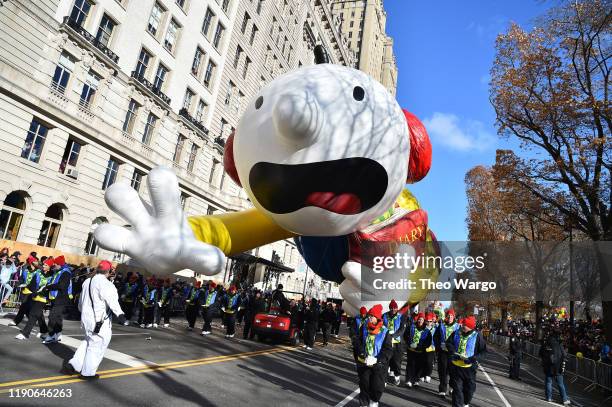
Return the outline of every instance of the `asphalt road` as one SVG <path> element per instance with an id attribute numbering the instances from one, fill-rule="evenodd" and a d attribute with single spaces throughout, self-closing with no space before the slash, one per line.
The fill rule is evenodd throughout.
<path id="1" fill-rule="evenodd" d="M 0 317 L 0 406 L 134 406 L 152 407 L 189 406 L 357 406 L 357 376 L 346 336 L 342 336 L 326 347 L 317 346 L 311 351 L 280 344 L 255 342 L 238 339 L 225 339 L 221 330 L 216 329 L 212 335 L 201 337 L 199 331 L 187 332 L 182 321 L 177 320 L 171 327 L 145 330 L 135 327 L 113 326 L 114 335 L 105 358 L 99 369 L 100 379 L 93 382 L 82 381 L 74 376 L 63 376 L 59 372 L 63 361 L 69 359 L 82 336 L 78 322 L 66 321 L 62 343 L 44 345 L 32 335 L 29 341 L 21 342 L 14 339 L 19 330 L 7 326 L 8 319 Z M 471 405 L 480 407 L 551 406 L 543 400 L 542 376 L 537 366 L 525 364 L 522 382 L 507 379 L 507 361 L 493 347 L 482 363 L 483 371 L 479 371 L 476 395 Z M 380 406 L 450 406 L 450 401 L 437 397 L 437 381 L 435 370 L 432 383 L 412 389 L 388 385 Z M 591 395 L 577 393 L 569 393 L 579 406 L 597 406 Z M 38 397 L 15 397 L 19 388 L 42 392 Z"/>

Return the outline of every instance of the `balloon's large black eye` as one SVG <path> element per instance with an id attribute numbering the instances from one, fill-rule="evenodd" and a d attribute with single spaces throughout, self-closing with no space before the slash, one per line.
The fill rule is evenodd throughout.
<path id="1" fill-rule="evenodd" d="M 356 86 L 353 91 L 353 95 L 354 99 L 358 101 L 362 101 L 363 100 L 365 96 L 365 92 L 363 88 L 359 86 Z"/>
<path id="2" fill-rule="evenodd" d="M 258 97 L 255 103 L 255 108 L 258 109 L 262 106 L 263 102 L 263 97 L 261 96 L 259 97 Z"/>

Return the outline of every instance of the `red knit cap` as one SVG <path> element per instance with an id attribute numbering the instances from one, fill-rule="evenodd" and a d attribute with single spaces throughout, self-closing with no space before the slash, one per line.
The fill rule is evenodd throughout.
<path id="1" fill-rule="evenodd" d="M 235 291 L 233 292 L 237 291 L 236 287 L 235 285 L 231 285 L 229 289 L 230 292 Z"/>
<path id="2" fill-rule="evenodd" d="M 394 299 L 392 299 L 389 305 L 389 309 L 398 309 L 398 305 Z"/>
<path id="3" fill-rule="evenodd" d="M 373 316 L 380 320 L 381 318 L 382 320 L 382 312 L 383 308 L 381 304 L 376 304 L 368 311 L 368 315 Z"/>
<path id="4" fill-rule="evenodd" d="M 422 312 L 420 312 L 416 315 L 415 320 L 416 321 L 421 318 L 425 319 L 425 314 Z"/>
<path id="5" fill-rule="evenodd" d="M 26 261 L 28 265 L 35 263 L 39 262 L 38 261 L 35 257 L 31 256 L 29 256 Z"/>
<path id="6" fill-rule="evenodd" d="M 195 283 L 195 287 L 198 288 L 202 287 L 201 286 L 201 282 L 200 281 L 196 281 Z"/>
<path id="7" fill-rule="evenodd" d="M 476 328 L 476 320 L 474 316 L 468 316 L 470 317 L 466 317 L 463 321 L 463 325 L 472 330 Z"/>
<path id="8" fill-rule="evenodd" d="M 98 266 L 98 269 L 104 271 L 110 271 L 112 267 L 112 263 L 110 261 L 104 260 L 100 262 Z"/>
<path id="9" fill-rule="evenodd" d="M 359 311 L 360 313 L 360 315 L 364 315 L 367 314 L 367 308 L 364 306 L 362 306 Z"/>
<path id="10" fill-rule="evenodd" d="M 217 284 L 215 282 L 211 281 L 209 284 L 209 288 L 213 288 L 213 289 L 217 287 Z"/>
<path id="11" fill-rule="evenodd" d="M 435 319 L 435 315 L 432 313 L 430 312 L 426 314 L 426 321 L 433 321 Z"/>
<path id="12" fill-rule="evenodd" d="M 44 262 L 44 264 L 50 267 L 52 267 L 54 264 L 54 259 L 50 257 L 51 258 L 46 259 Z"/>
<path id="13" fill-rule="evenodd" d="M 446 311 L 446 315 L 450 315 L 455 316 L 455 312 L 454 309 L 447 309 Z"/>
<path id="14" fill-rule="evenodd" d="M 63 255 L 60 256 L 55 258 L 54 260 L 54 264 L 61 267 L 62 265 L 63 267 L 66 263 L 65 264 L 65 259 Z"/>

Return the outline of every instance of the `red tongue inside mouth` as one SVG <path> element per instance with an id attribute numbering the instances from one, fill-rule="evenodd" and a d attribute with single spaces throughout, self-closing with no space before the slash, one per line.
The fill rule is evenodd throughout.
<path id="1" fill-rule="evenodd" d="M 344 193 L 338 194 L 331 192 L 311 192 L 306 199 L 306 205 L 318 207 L 333 212 L 346 215 L 357 214 L 361 209 L 361 202 L 357 195 L 350 193 Z"/>

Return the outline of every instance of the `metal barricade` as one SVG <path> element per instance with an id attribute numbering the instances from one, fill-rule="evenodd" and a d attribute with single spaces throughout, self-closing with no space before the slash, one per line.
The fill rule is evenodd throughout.
<path id="1" fill-rule="evenodd" d="M 21 295 L 22 287 L 20 287 L 19 280 L 11 280 L 7 283 L 11 286 L 11 292 L 6 299 L 7 301 L 3 303 L 1 300 L 5 297 L 5 295 L 8 290 L 4 285 L 0 285 L 0 312 L 5 312 L 6 309 L 18 309 L 21 304 Z"/>
<path id="2" fill-rule="evenodd" d="M 567 354 L 565 362 L 565 373 L 569 375 L 569 382 L 574 382 L 580 379 L 590 383 L 584 389 L 590 391 L 598 387 L 608 391 L 612 391 L 612 366 L 604 363 L 585 358 L 578 358 L 574 355 Z M 524 342 L 524 352 L 528 355 L 533 357 L 539 360 L 540 345 L 532 342 Z M 489 335 L 489 342 L 507 349 L 509 344 L 509 337 L 495 334 Z"/>

